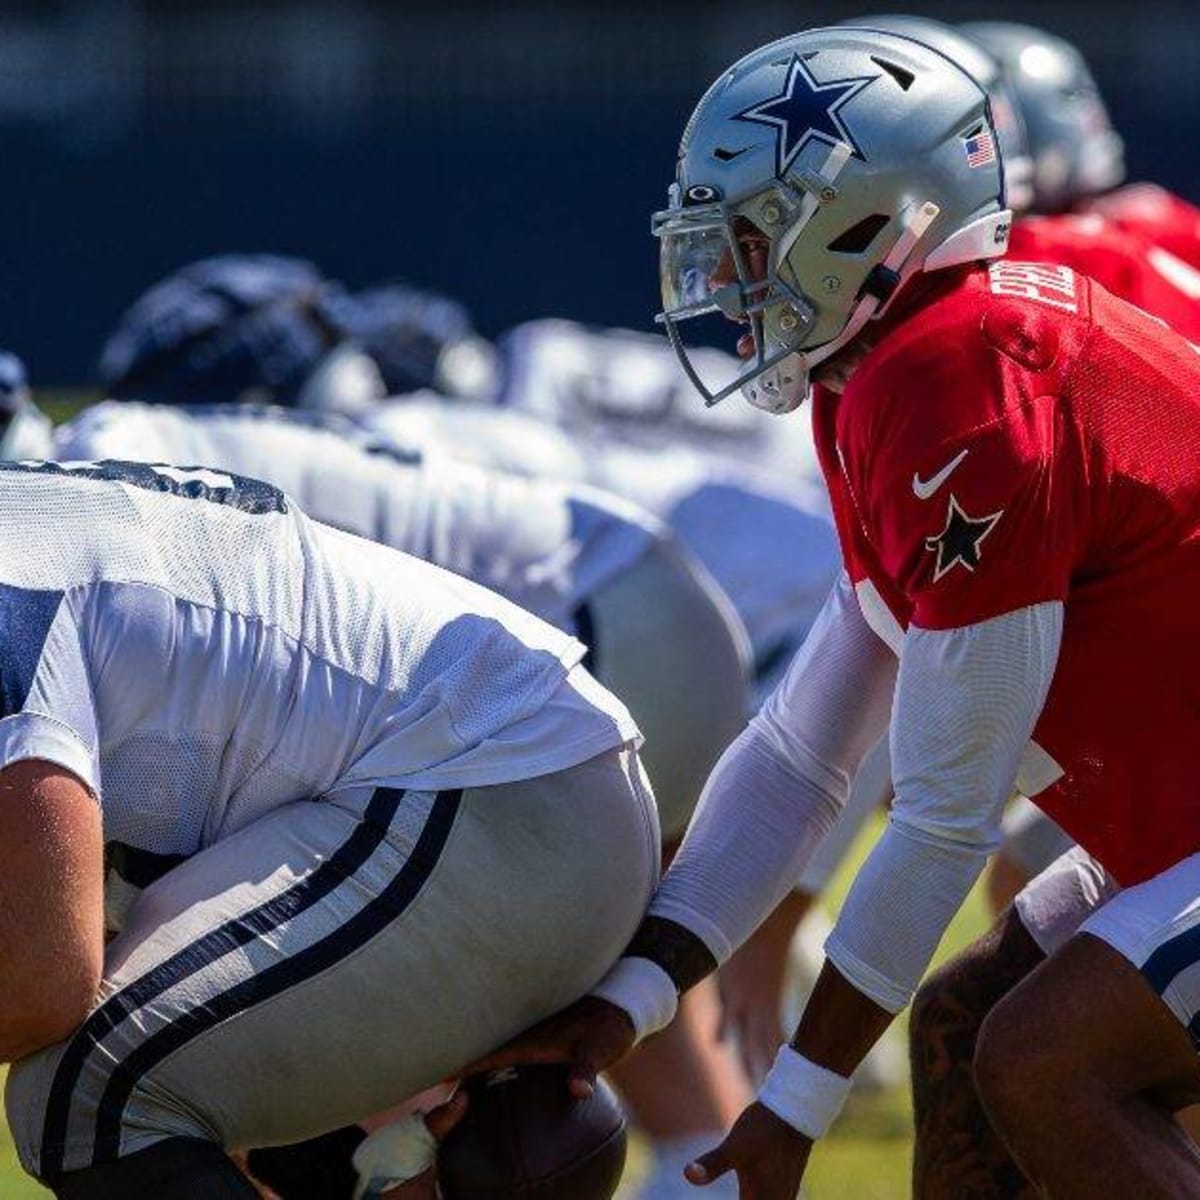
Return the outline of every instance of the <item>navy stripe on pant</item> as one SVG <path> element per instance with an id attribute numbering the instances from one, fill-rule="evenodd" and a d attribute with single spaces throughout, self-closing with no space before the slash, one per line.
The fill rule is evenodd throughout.
<path id="1" fill-rule="evenodd" d="M 120 1135 L 126 1106 L 141 1080 L 169 1055 L 217 1024 L 304 982 L 357 950 L 399 916 L 418 895 L 445 847 L 461 802 L 461 790 L 439 793 L 412 853 L 384 891 L 336 931 L 280 963 L 245 980 L 179 1017 L 150 1037 L 113 1069 L 99 1106 L 92 1164 L 104 1163 L 119 1157 Z M 73 1093 L 88 1058 L 105 1036 L 141 1007 L 235 949 L 269 933 L 315 905 L 360 868 L 383 843 L 405 793 L 398 789 L 377 789 L 360 824 L 337 851 L 309 875 L 269 901 L 211 931 L 111 997 L 92 1014 L 70 1042 L 60 1062 L 49 1094 L 39 1170 L 44 1179 L 61 1173 Z"/>
<path id="2" fill-rule="evenodd" d="M 1141 967 L 1141 973 L 1160 997 L 1179 974 L 1200 961 L 1200 926 L 1195 926 L 1164 942 L 1155 950 Z M 1200 1014 L 1196 1014 L 1188 1024 L 1187 1029 L 1196 1047 L 1200 1051 Z"/>

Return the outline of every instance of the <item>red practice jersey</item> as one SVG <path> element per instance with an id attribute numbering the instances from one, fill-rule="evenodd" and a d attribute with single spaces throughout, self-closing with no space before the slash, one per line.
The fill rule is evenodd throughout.
<path id="1" fill-rule="evenodd" d="M 1110 292 L 1162 320 L 1191 341 L 1200 343 L 1200 271 L 1155 243 L 1140 230 L 1119 224 L 1097 213 L 1075 214 L 1025 218 L 1016 223 L 1010 235 L 1008 258 L 1019 261 L 1062 264 L 1097 281 Z"/>
<path id="2" fill-rule="evenodd" d="M 1047 600 L 1065 603 L 1063 639 L 1056 673 L 1033 737 L 1047 758 L 1038 803 L 1125 884 L 1145 879 L 1200 848 L 1200 776 L 1194 750 L 1200 743 L 1200 353 L 1188 341 L 1066 266 L 1004 261 L 972 268 L 893 328 L 868 355 L 840 399 L 817 389 L 813 419 L 848 569 L 871 624 L 939 630 L 961 627 Z"/>
<path id="3" fill-rule="evenodd" d="M 1200 209 L 1156 184 L 1135 183 L 1090 199 L 1079 205 L 1077 211 L 1084 213 L 1097 213 L 1124 229 L 1135 233 L 1200 271 Z"/>

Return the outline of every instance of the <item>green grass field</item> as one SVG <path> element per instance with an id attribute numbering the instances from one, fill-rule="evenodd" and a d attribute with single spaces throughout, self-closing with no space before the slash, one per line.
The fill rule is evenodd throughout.
<path id="1" fill-rule="evenodd" d="M 898 1088 L 875 1094 L 853 1097 L 839 1123 L 814 1151 L 806 1187 L 809 1200 L 900 1200 L 908 1195 L 911 1160 L 911 1120 L 907 1089 Z M 5 1200 L 32 1200 L 50 1195 L 26 1177 L 17 1164 L 6 1125 L 0 1123 L 0 1196 Z M 981 932 L 986 920 L 981 897 L 975 892 L 951 928 L 940 951 L 942 958 Z M 861 838 L 830 896 L 831 906 L 839 904 L 854 872 L 881 827 L 878 823 Z M 631 1157 L 630 1179 L 638 1177 L 641 1157 L 635 1144 Z"/>

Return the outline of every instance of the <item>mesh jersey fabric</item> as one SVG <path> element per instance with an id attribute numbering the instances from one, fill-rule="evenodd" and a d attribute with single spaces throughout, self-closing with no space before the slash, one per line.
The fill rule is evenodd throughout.
<path id="1" fill-rule="evenodd" d="M 42 756 L 74 770 L 98 794 L 104 810 L 105 836 L 159 853 L 187 854 L 226 835 L 275 806 L 352 787 L 386 784 L 426 789 L 484 786 L 544 774 L 585 760 L 637 736 L 623 705 L 595 685 L 575 686 L 582 645 L 485 589 L 405 555 L 312 522 L 284 494 L 257 481 L 208 469 L 190 471 L 133 464 L 9 465 L 0 468 L 0 501 L 6 518 L 0 536 L 0 764 Z"/>
<path id="2" fill-rule="evenodd" d="M 1041 780 L 1022 780 L 1024 790 L 1123 883 L 1136 883 L 1200 847 L 1200 801 L 1187 748 L 1200 736 L 1200 650 L 1193 602 L 1200 580 L 1200 361 L 1194 347 L 1160 323 L 1063 266 L 1002 262 L 964 271 L 937 296 L 885 336 L 868 356 L 840 398 L 817 394 L 813 422 L 847 564 L 857 586 L 877 599 L 897 628 L 952 629 L 1050 600 L 1066 604 L 1059 665 L 1033 735 L 1043 752 Z"/>
<path id="3" fill-rule="evenodd" d="M 204 464 L 266 480 L 288 493 L 316 520 L 422 558 L 486 586 L 560 628 L 567 628 L 579 605 L 670 533 L 664 525 L 632 504 L 584 485 L 561 480 L 528 478 L 416 452 L 408 455 L 341 419 L 258 406 L 183 407 L 107 402 L 86 412 L 56 432 L 55 456 L 61 459 L 121 458 L 149 462 Z"/>

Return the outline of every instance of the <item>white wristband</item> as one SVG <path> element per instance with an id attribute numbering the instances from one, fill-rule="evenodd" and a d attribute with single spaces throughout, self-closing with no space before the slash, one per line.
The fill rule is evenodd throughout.
<path id="1" fill-rule="evenodd" d="M 422 1115 L 416 1114 L 380 1128 L 360 1143 L 353 1155 L 352 1162 L 359 1176 L 353 1200 L 373 1200 L 388 1191 L 422 1174 L 433 1166 L 436 1158 L 436 1141 L 428 1129 Z"/>
<path id="2" fill-rule="evenodd" d="M 786 1045 L 781 1048 L 758 1094 L 758 1101 L 788 1124 L 814 1141 L 823 1136 L 839 1113 L 851 1089 L 851 1080 L 813 1062 Z"/>
<path id="3" fill-rule="evenodd" d="M 650 959 L 639 957 L 622 957 L 589 993 L 620 1007 L 630 1016 L 638 1041 L 666 1027 L 674 1018 L 678 1004 L 678 994 L 674 983 L 666 972 Z"/>

